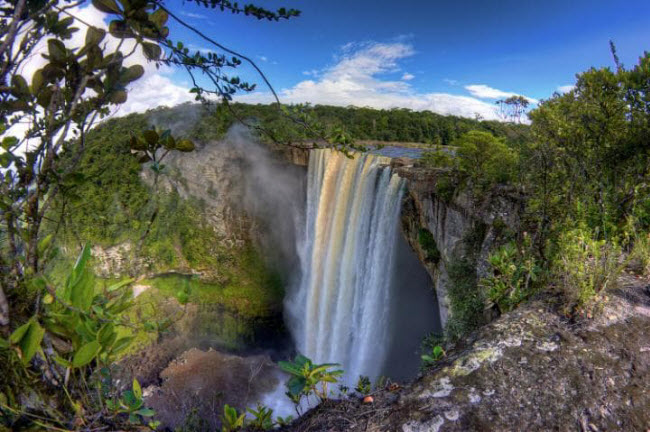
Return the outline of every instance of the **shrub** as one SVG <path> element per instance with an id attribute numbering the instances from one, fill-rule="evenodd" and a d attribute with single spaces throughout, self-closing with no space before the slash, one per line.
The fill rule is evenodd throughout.
<path id="1" fill-rule="evenodd" d="M 558 286 L 565 296 L 570 306 L 582 307 L 593 299 L 595 295 L 615 285 L 617 277 L 622 270 L 623 266 L 619 261 L 621 249 L 613 238 L 608 241 L 597 239 L 592 231 L 583 226 L 567 230 L 560 234 L 557 245 L 558 249 L 552 267 L 553 274 Z"/>
<path id="2" fill-rule="evenodd" d="M 488 258 L 490 266 L 490 275 L 482 279 L 479 284 L 486 292 L 488 300 L 497 306 L 500 312 L 506 312 L 514 308 L 529 297 L 533 292 L 534 284 L 538 279 L 541 269 L 530 251 L 530 240 L 526 235 L 521 250 L 518 250 L 514 242 L 510 242 L 494 251 Z"/>

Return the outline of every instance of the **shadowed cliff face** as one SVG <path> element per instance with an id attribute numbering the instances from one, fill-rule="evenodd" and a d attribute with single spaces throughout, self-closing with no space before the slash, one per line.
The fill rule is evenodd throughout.
<path id="1" fill-rule="evenodd" d="M 435 171 L 411 166 L 403 166 L 396 169 L 397 174 L 407 179 L 408 193 L 405 197 L 402 209 L 402 230 L 412 248 L 429 273 L 437 295 L 442 325 L 444 326 L 451 314 L 449 293 L 450 281 L 449 270 L 452 262 L 465 258 L 470 258 L 477 278 L 485 276 L 488 269 L 488 256 L 498 239 L 500 226 L 515 230 L 519 226 L 523 200 L 513 192 L 496 190 L 479 199 L 470 195 L 467 191 L 456 192 L 451 199 L 445 199 L 436 192 L 437 175 Z M 431 235 L 431 245 L 422 244 L 422 229 Z M 436 258 L 431 257 L 431 247 L 436 250 Z"/>

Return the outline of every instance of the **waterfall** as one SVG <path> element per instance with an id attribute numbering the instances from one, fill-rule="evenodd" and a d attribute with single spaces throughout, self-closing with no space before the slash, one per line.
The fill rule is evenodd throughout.
<path id="1" fill-rule="evenodd" d="M 375 378 L 380 374 L 389 349 L 392 295 L 391 291 L 396 237 L 404 182 L 387 167 L 389 158 L 368 154 L 356 154 L 353 160 L 333 150 L 317 150 L 310 152 L 304 234 L 298 249 L 302 268 L 299 287 L 287 301 L 287 310 L 298 351 L 319 363 L 328 362 L 340 363 L 345 370 L 348 382 L 354 381 L 361 374 Z"/>

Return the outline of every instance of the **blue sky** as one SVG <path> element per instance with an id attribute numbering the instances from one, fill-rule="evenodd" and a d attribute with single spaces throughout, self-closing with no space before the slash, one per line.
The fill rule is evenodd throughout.
<path id="1" fill-rule="evenodd" d="M 496 99 L 512 94 L 524 95 L 534 102 L 551 96 L 553 92 L 571 85 L 576 73 L 591 67 L 613 66 L 608 41 L 615 40 L 622 62 L 631 66 L 650 45 L 650 3 L 646 0 L 611 1 L 595 0 L 500 1 L 458 0 L 454 1 L 312 0 L 258 1 L 267 8 L 292 7 L 303 11 L 300 17 L 280 22 L 267 22 L 207 9 L 188 2 L 168 1 L 168 6 L 188 22 L 220 42 L 253 58 L 268 76 L 285 103 L 304 102 L 369 106 L 384 108 L 398 106 L 472 117 L 476 112 L 490 119 Z M 127 106 L 124 111 L 142 110 L 140 105 L 176 102 L 190 98 L 183 91 L 190 85 L 182 71 L 164 71 L 162 75 L 145 83 L 150 91 L 154 81 L 157 94 L 143 94 L 137 109 Z M 196 49 L 212 49 L 211 45 L 171 22 L 171 36 Z M 251 102 L 269 102 L 269 94 L 260 85 L 260 91 L 240 99 Z M 250 68 L 243 68 L 237 73 L 249 82 L 261 82 Z"/>

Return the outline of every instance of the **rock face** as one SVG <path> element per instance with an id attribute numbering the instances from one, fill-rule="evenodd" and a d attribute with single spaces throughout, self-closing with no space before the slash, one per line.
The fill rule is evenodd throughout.
<path id="1" fill-rule="evenodd" d="M 485 276 L 487 268 L 487 259 L 496 239 L 504 229 L 515 229 L 519 224 L 523 200 L 512 191 L 499 190 L 478 199 L 466 191 L 455 193 L 450 197 L 441 196 L 437 188 L 439 173 L 426 169 L 407 165 L 394 168 L 399 176 L 407 179 L 408 191 L 404 199 L 402 211 L 402 225 L 403 233 L 431 276 L 437 294 L 442 325 L 446 323 L 450 313 L 448 288 L 450 283 L 449 276 L 449 266 L 452 261 L 468 257 L 472 258 L 477 277 Z M 434 242 L 423 241 L 423 235 L 430 236 Z"/>
<path id="2" fill-rule="evenodd" d="M 647 431 L 650 426 L 650 336 L 650 289 L 648 282 L 629 277 L 620 279 L 620 288 L 610 293 L 610 299 L 596 319 L 580 322 L 570 322 L 549 308 L 547 302 L 535 302 L 503 316 L 474 334 L 464 345 L 448 353 L 447 357 L 412 384 L 392 392 L 387 390 L 378 392 L 373 406 L 364 405 L 356 398 L 324 404 L 301 418 L 290 430 L 301 431 L 401 431 L 405 432 L 480 431 L 488 430 L 503 431 L 559 430 L 564 431 Z"/>
<path id="3" fill-rule="evenodd" d="M 156 410 L 157 418 L 166 427 L 172 429 L 193 423 L 197 430 L 214 430 L 220 426 L 221 407 L 225 404 L 236 407 L 240 412 L 244 409 L 261 394 L 272 390 L 277 384 L 277 369 L 268 356 L 257 356 L 241 357 L 222 353 L 213 350 L 203 351 L 191 349 L 169 364 L 161 373 L 162 385 L 146 388 L 146 404 Z M 194 409 L 194 418 L 188 418 Z"/>

